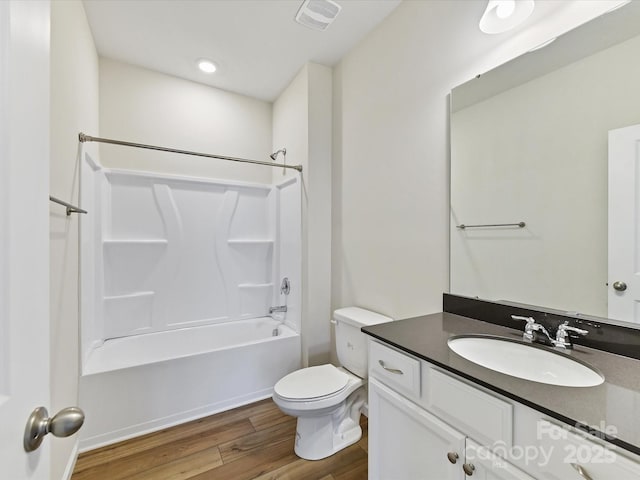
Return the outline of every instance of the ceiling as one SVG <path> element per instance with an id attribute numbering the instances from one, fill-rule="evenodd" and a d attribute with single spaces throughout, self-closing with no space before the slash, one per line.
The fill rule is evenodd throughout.
<path id="1" fill-rule="evenodd" d="M 401 0 L 337 0 L 343 8 L 333 23 L 324 31 L 316 31 L 296 23 L 294 17 L 303 0 L 84 0 L 85 9 L 99 55 L 267 101 L 274 101 L 305 63 L 310 62 L 333 66 L 370 31 L 397 7 Z M 201 58 L 207 58 L 217 63 L 218 71 L 210 76 L 199 71 L 195 62 Z"/>

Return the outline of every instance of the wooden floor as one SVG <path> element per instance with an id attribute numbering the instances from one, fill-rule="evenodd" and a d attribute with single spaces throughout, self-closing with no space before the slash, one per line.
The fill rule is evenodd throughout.
<path id="1" fill-rule="evenodd" d="M 315 461 L 307 461 L 299 458 L 293 453 L 296 419 L 282 414 L 272 401 L 268 399 L 253 404 L 81 454 L 78 460 L 71 480 L 148 480 L 219 479 L 242 480 L 246 479 L 367 480 L 367 426 L 366 417 L 362 416 L 363 437 L 359 442 L 326 459 Z"/>

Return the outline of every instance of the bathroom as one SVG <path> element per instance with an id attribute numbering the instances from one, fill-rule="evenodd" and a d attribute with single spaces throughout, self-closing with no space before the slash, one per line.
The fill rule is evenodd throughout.
<path id="1" fill-rule="evenodd" d="M 34 149 L 31 156 L 50 160 L 31 171 L 32 185 L 20 192 L 3 188 L 2 203 L 21 204 L 33 210 L 39 234 L 25 246 L 27 260 L 37 251 L 39 268 L 29 280 L 29 290 L 44 302 L 27 302 L 29 317 L 47 319 L 46 332 L 35 340 L 39 363 L 47 365 L 48 392 L 33 400 L 54 412 L 78 403 L 79 349 L 79 229 L 77 216 L 67 217 L 59 207 L 35 201 L 45 192 L 73 203 L 79 199 L 79 133 L 263 160 L 280 148 L 287 147 L 287 162 L 303 165 L 302 211 L 301 280 L 297 290 L 301 295 L 301 365 L 318 365 L 336 359 L 333 347 L 331 312 L 343 306 L 358 305 L 398 320 L 442 311 L 442 292 L 449 292 L 449 186 L 448 95 L 453 87 L 609 10 L 615 2 L 594 1 L 545 2 L 540 1 L 529 23 L 501 35 L 484 35 L 477 28 L 487 1 L 415 1 L 391 2 L 384 17 L 336 62 L 299 64 L 296 71 L 268 101 L 243 96 L 256 127 L 241 127 L 226 139 L 206 138 L 194 129 L 179 134 L 155 129 L 167 110 L 135 110 L 130 116 L 106 118 L 109 108 L 127 108 L 126 93 L 134 89 L 133 83 L 151 75 L 156 86 L 175 79 L 99 56 L 85 11 L 91 2 L 52 2 L 43 13 L 27 2 L 11 3 L 43 30 L 52 34 L 39 58 L 46 74 L 23 76 L 27 88 L 41 93 L 41 105 L 27 123 L 34 134 L 18 143 Z M 235 166 L 185 157 L 150 161 L 134 150 L 112 146 L 109 151 L 123 156 L 99 159 L 110 167 L 126 167 L 127 157 L 135 155 L 138 167 L 170 173 L 239 180 L 250 171 L 259 173 L 243 181 L 278 182 L 294 173 L 283 175 L 281 169 Z M 47 472 L 39 478 L 67 478 L 79 447 L 77 435 L 64 439 L 47 438 L 39 462 Z M 20 420 L 15 435 L 21 436 L 25 418 L 36 405 L 30 403 L 14 413 Z M 103 145 L 85 143 L 81 151 L 97 157 Z M 0 218 L 13 225 L 20 213 L 16 211 Z M 129 72 L 126 87 L 116 84 L 124 70 Z M 3 9 L 2 26 L 8 25 L 7 12 Z M 13 244 L 26 238 L 17 231 Z M 206 54 L 194 51 L 193 60 Z M 246 130 L 250 130 L 251 143 L 247 144 Z M 154 121 L 146 125 L 143 114 Z M 7 389 L 2 379 L 0 395 Z M 47 140 L 39 147 L 37 138 Z"/>

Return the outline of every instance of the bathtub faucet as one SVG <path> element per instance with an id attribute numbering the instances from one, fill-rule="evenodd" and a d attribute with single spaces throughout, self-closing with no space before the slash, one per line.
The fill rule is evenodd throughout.
<path id="1" fill-rule="evenodd" d="M 287 312 L 287 306 L 285 305 L 281 305 L 283 306 L 278 306 L 270 307 L 269 309 L 269 313 L 272 314 L 276 312 Z"/>

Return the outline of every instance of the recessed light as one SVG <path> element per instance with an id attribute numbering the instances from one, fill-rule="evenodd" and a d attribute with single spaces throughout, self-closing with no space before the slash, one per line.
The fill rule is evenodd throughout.
<path id="1" fill-rule="evenodd" d="M 202 72 L 210 74 L 215 72 L 217 69 L 216 65 L 211 61 L 206 59 L 200 59 L 197 63 L 198 67 Z"/>

